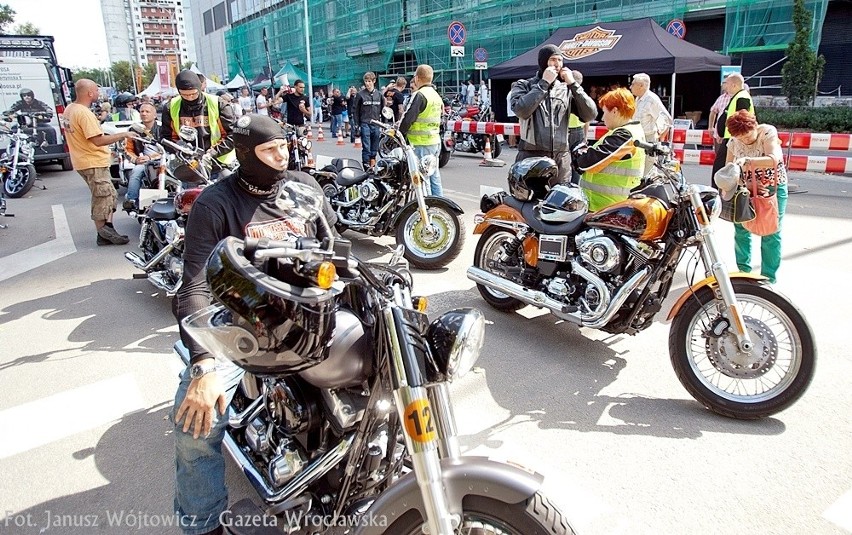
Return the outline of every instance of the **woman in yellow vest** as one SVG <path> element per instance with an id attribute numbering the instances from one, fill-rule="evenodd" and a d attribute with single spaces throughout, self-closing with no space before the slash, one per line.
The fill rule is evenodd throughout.
<path id="1" fill-rule="evenodd" d="M 603 121 L 608 129 L 607 133 L 591 147 L 581 146 L 574 154 L 574 163 L 582 174 L 579 185 L 584 191 L 589 201 L 589 211 L 596 211 L 612 204 L 626 199 L 633 188 L 639 185 L 644 167 L 645 152 L 633 146 L 635 140 L 644 141 L 644 132 L 639 122 L 632 120 L 635 110 L 635 99 L 627 89 L 621 88 L 608 92 L 599 99 L 599 104 L 603 110 Z"/>

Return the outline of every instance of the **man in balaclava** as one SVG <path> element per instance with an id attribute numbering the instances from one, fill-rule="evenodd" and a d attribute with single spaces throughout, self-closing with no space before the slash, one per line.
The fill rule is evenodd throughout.
<path id="1" fill-rule="evenodd" d="M 164 108 L 162 115 L 162 124 L 160 130 L 160 138 L 175 141 L 179 140 L 179 131 L 181 126 L 190 126 L 196 129 L 198 137 L 198 146 L 206 151 L 205 159 L 214 158 L 225 164 L 232 163 L 235 158 L 231 133 L 235 119 L 230 106 L 220 107 L 218 97 L 203 92 L 201 83 L 197 74 L 189 70 L 182 70 L 175 79 L 178 94 Z M 163 147 L 173 153 L 168 147 Z"/>
<path id="2" fill-rule="evenodd" d="M 275 202 L 281 181 L 295 180 L 312 186 L 319 197 L 325 199 L 322 189 L 309 174 L 287 170 L 289 155 L 285 133 L 273 118 L 250 113 L 238 119 L 231 133 L 239 166 L 235 173 L 206 188 L 194 203 L 186 226 L 183 281 L 173 303 L 173 310 L 179 322 L 210 304 L 210 294 L 206 282 L 206 260 L 218 242 L 228 236 L 265 238 L 282 240 L 297 236 L 324 237 L 316 222 L 293 216 L 277 207 Z M 181 338 L 190 352 L 190 365 L 184 372 L 175 398 L 176 486 L 176 511 L 181 517 L 181 528 L 190 533 L 223 533 L 218 519 L 228 503 L 221 446 L 227 418 L 226 408 L 243 373 L 235 365 L 214 364 L 214 358 L 185 333 L 181 325 Z M 332 229 L 337 219 L 328 202 L 324 199 L 324 213 Z"/>
<path id="3" fill-rule="evenodd" d="M 511 109 L 520 119 L 520 138 L 516 162 L 531 157 L 549 157 L 555 161 L 558 169 L 556 183 L 566 183 L 570 181 L 571 171 L 571 159 L 568 138 L 569 114 L 573 113 L 583 122 L 591 121 L 597 116 L 597 106 L 576 81 L 570 69 L 563 67 L 563 57 L 559 48 L 551 44 L 546 44 L 538 52 L 538 74 L 532 78 L 513 83 L 509 97 Z"/>

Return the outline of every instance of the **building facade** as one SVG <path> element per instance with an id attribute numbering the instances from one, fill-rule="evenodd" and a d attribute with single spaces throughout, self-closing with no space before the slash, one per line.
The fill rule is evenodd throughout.
<path id="1" fill-rule="evenodd" d="M 192 26 L 185 13 L 183 4 L 188 0 L 101 0 L 101 5 L 108 46 L 110 64 L 119 61 L 128 61 L 135 65 L 144 65 L 163 61 L 183 63 L 195 60 L 195 43 L 192 37 Z"/>

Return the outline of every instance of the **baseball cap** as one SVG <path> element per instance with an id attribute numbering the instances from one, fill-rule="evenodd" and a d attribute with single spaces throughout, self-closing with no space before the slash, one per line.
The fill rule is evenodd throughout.
<path id="1" fill-rule="evenodd" d="M 714 181 L 719 189 L 723 200 L 728 201 L 733 197 L 738 186 L 742 171 L 739 165 L 735 164 L 734 162 L 730 162 L 714 174 Z"/>

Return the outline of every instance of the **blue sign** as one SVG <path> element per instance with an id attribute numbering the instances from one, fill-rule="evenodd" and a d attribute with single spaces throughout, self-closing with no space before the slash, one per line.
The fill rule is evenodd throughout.
<path id="1" fill-rule="evenodd" d="M 457 21 L 453 21 L 448 28 L 448 37 L 451 45 L 456 46 L 463 46 L 466 41 L 466 28 L 462 23 Z"/>
<path id="2" fill-rule="evenodd" d="M 474 52 L 474 58 L 476 62 L 486 62 L 488 57 L 486 49 L 479 47 L 481 48 L 477 48 Z"/>
<path id="3" fill-rule="evenodd" d="M 684 39 L 686 34 L 686 27 L 684 21 L 677 19 L 673 19 L 667 26 L 666 30 L 669 33 L 680 39 Z"/>
<path id="4" fill-rule="evenodd" d="M 731 74 L 736 73 L 741 73 L 742 67 L 739 65 L 731 65 L 727 66 L 722 66 L 720 70 L 721 70 L 721 81 L 724 82 L 725 78 Z"/>

